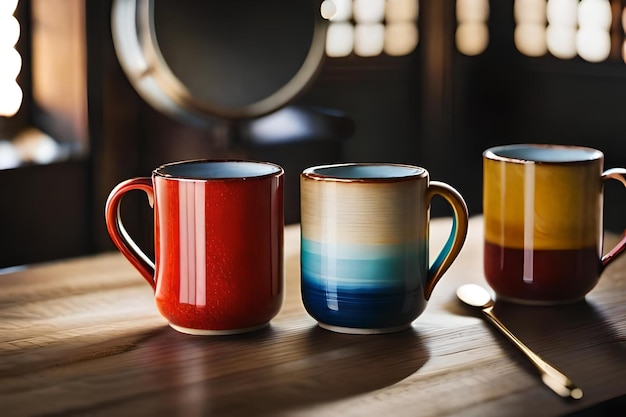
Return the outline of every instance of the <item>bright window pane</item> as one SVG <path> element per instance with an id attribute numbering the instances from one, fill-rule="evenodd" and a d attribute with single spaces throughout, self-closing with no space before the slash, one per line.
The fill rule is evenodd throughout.
<path id="1" fill-rule="evenodd" d="M 15 115 L 20 108 L 23 96 L 22 90 L 15 80 L 11 81 L 0 81 L 0 115 L 9 117 Z"/>
<path id="2" fill-rule="evenodd" d="M 548 49 L 551 54 L 558 58 L 565 59 L 569 59 L 575 57 L 577 53 L 576 48 L 576 28 L 574 27 L 563 25 L 548 25 L 546 32 L 546 40 Z"/>
<path id="3" fill-rule="evenodd" d="M 385 14 L 387 22 L 411 21 L 416 22 L 418 18 L 419 8 L 419 4 L 418 0 L 387 0 L 386 5 L 386 10 Z"/>
<path id="4" fill-rule="evenodd" d="M 0 15 L 0 48 L 13 48 L 16 44 L 19 39 L 20 33 L 20 27 L 19 23 L 15 17 L 11 15 Z"/>
<path id="5" fill-rule="evenodd" d="M 600 62 L 605 60 L 609 57 L 611 44 L 609 33 L 605 30 L 597 28 L 581 28 L 578 32 L 576 38 L 576 48 L 579 55 L 588 62 Z"/>
<path id="6" fill-rule="evenodd" d="M 482 53 L 487 47 L 489 40 L 489 35 L 487 25 L 483 23 L 475 22 L 469 22 L 467 23 L 461 23 L 458 27 L 456 33 L 456 44 L 459 51 L 465 55 L 472 56 Z"/>
<path id="7" fill-rule="evenodd" d="M 16 9 L 18 2 L 18 0 L 0 0 L 0 15 L 6 16 L 9 15 L 13 15 Z"/>
<path id="8" fill-rule="evenodd" d="M 320 8 L 320 12 L 321 16 L 325 19 L 332 19 L 336 14 L 337 10 L 335 4 L 332 0 L 324 0 L 321 5 Z"/>
<path id="9" fill-rule="evenodd" d="M 344 57 L 348 55 L 352 52 L 354 44 L 354 29 L 351 23 L 347 22 L 339 22 L 337 23 L 330 23 L 327 31 L 326 46 L 326 54 L 330 57 Z"/>
<path id="10" fill-rule="evenodd" d="M 546 0 L 515 0 L 514 5 L 514 17 L 516 22 L 521 24 L 534 23 L 540 23 L 545 24 L 546 20 Z"/>
<path id="11" fill-rule="evenodd" d="M 22 59 L 18 51 L 14 48 L 20 36 L 20 28 L 19 23 L 13 15 L 17 5 L 17 0 L 0 0 L 0 116 L 10 117 L 16 114 L 21 106 L 23 95 L 22 91 L 16 80 L 21 71 L 22 63 Z"/>
<path id="12" fill-rule="evenodd" d="M 578 18 L 578 0 L 548 0 L 546 9 L 547 21 L 551 24 L 576 27 Z"/>
<path id="13" fill-rule="evenodd" d="M 383 21 L 385 16 L 385 0 L 354 0 L 353 7 L 354 18 L 357 23 L 379 23 Z"/>
<path id="14" fill-rule="evenodd" d="M 516 26 L 514 34 L 514 39 L 516 47 L 522 54 L 532 57 L 537 57 L 545 55 L 547 51 L 546 36 L 546 29 L 544 24 L 536 23 L 523 23 Z"/>
<path id="15" fill-rule="evenodd" d="M 371 24 L 359 24 L 355 26 L 354 48 L 354 52 L 358 55 L 364 57 L 370 57 L 379 55 L 383 52 L 384 44 L 384 37 L 385 33 L 384 25 L 379 23 L 373 23 Z"/>
<path id="16" fill-rule="evenodd" d="M 472 22 L 487 22 L 489 15 L 489 4 L 488 0 L 457 0 L 456 7 L 456 13 L 457 21 L 461 23 Z"/>
<path id="17" fill-rule="evenodd" d="M 578 23 L 580 28 L 592 27 L 609 31 L 612 23 L 612 13 L 610 4 L 608 0 L 582 0 L 579 5 L 578 10 Z"/>
<path id="18" fill-rule="evenodd" d="M 415 49 L 418 43 L 418 32 L 417 28 L 413 22 L 400 22 L 387 24 L 385 31 L 384 51 L 387 55 L 394 56 L 402 56 L 407 55 Z"/>
<path id="19" fill-rule="evenodd" d="M 336 11 L 334 15 L 330 20 L 334 22 L 347 21 L 351 19 L 352 15 L 352 0 L 332 0 L 336 7 Z"/>

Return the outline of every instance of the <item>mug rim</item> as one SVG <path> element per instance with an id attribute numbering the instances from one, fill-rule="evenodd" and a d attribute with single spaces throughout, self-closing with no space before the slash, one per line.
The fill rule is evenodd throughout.
<path id="1" fill-rule="evenodd" d="M 166 163 L 159 166 L 153 170 L 153 175 L 160 178 L 172 180 L 186 181 L 230 181 L 253 180 L 257 180 L 284 175 L 284 169 L 279 165 L 271 162 L 242 159 L 191 159 Z M 225 163 L 239 164 L 241 163 L 255 165 L 262 165 L 272 170 L 270 172 L 258 174 L 259 175 L 219 176 L 212 177 L 208 176 L 179 175 L 166 171 L 170 168 L 186 165 L 203 164 L 223 164 Z"/>
<path id="2" fill-rule="evenodd" d="M 564 165 L 589 163 L 598 161 L 604 158 L 603 152 L 597 149 L 589 147 L 576 145 L 550 144 L 528 143 L 513 144 L 501 145 L 488 148 L 483 153 L 483 157 L 490 160 L 522 164 Z M 585 157 L 557 160 L 548 160 L 537 158 L 530 158 L 518 157 L 502 154 L 506 151 L 525 150 L 530 150 L 532 149 L 541 149 L 566 150 L 577 151 L 586 153 L 589 157 Z"/>
<path id="3" fill-rule="evenodd" d="M 301 175 L 304 178 L 320 181 L 328 181 L 350 183 L 386 183 L 404 181 L 409 181 L 428 177 L 428 171 L 424 168 L 415 165 L 398 163 L 368 162 L 353 162 L 349 163 L 343 163 L 319 165 L 306 168 Z M 330 175 L 324 174 L 318 171 L 339 169 L 349 167 L 382 167 L 401 168 L 416 171 L 405 175 L 389 176 L 365 177 L 353 177 L 334 175 Z"/>

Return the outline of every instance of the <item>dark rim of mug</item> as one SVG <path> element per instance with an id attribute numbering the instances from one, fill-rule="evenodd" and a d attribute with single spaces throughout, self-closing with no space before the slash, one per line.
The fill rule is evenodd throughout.
<path id="1" fill-rule="evenodd" d="M 573 145 L 541 144 L 518 144 L 502 145 L 489 148 L 483 152 L 483 157 L 490 160 L 522 164 L 544 164 L 548 165 L 552 164 L 556 165 L 571 164 L 581 164 L 593 162 L 604 159 L 604 154 L 599 150 L 588 147 Z M 537 160 L 526 158 L 520 158 L 504 155 L 505 151 L 519 150 L 524 149 L 551 149 L 574 150 L 581 151 L 591 156 L 587 158 L 573 158 L 570 160 L 557 160 L 551 161 L 541 160 Z"/>
<path id="2" fill-rule="evenodd" d="M 301 176 L 308 179 L 322 181 L 344 182 L 349 183 L 355 182 L 362 183 L 387 183 L 403 181 L 408 181 L 428 177 L 428 171 L 424 168 L 408 164 L 388 163 L 344 163 L 338 164 L 321 165 L 307 168 L 302 172 Z M 351 178 L 332 175 L 326 175 L 318 171 L 338 169 L 345 167 L 391 167 L 408 169 L 416 171 L 414 174 L 384 177 L 375 177 Z"/>
<path id="3" fill-rule="evenodd" d="M 276 177 L 284 175 L 284 169 L 279 165 L 269 162 L 239 159 L 197 159 L 193 160 L 186 160 L 168 163 L 161 165 L 153 170 L 153 175 L 161 178 L 168 179 L 196 181 L 228 181 L 257 180 L 272 177 Z M 263 165 L 274 169 L 274 171 L 260 175 L 221 177 L 211 177 L 191 176 L 175 175 L 167 172 L 168 169 L 177 166 L 199 164 L 206 164 L 208 163 L 243 163 L 259 165 Z"/>

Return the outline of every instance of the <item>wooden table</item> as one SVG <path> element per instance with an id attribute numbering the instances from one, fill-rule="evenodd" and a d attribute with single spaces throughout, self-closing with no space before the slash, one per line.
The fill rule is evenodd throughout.
<path id="1" fill-rule="evenodd" d="M 533 368 L 519 352 L 484 320 L 458 303 L 454 295 L 457 285 L 469 282 L 482 283 L 482 218 L 471 218 L 468 240 L 459 258 L 439 284 L 424 314 L 413 323 L 412 329 L 397 334 L 360 336 L 336 334 L 319 328 L 303 309 L 299 292 L 299 229 L 297 225 L 286 227 L 286 298 L 283 308 L 269 328 L 247 335 L 206 337 L 183 335 L 171 329 L 157 313 L 151 288 L 118 252 L 40 265 L 0 275 L 0 416 L 84 415 L 99 416 L 177 416 L 237 415 L 248 416 L 548 416 L 569 414 L 581 410 L 624 412 L 626 388 L 626 257 L 613 263 L 585 302 L 563 307 L 527 307 L 497 304 L 497 314 L 524 342 L 565 372 L 585 391 L 582 401 L 562 399 L 541 384 Z M 449 219 L 436 219 L 431 226 L 432 252 L 442 244 L 449 227 Z"/>

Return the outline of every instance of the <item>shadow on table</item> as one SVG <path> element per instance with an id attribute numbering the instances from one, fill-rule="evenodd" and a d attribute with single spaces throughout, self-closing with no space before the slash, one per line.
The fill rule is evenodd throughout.
<path id="1" fill-rule="evenodd" d="M 555 357 L 575 371 L 579 370 L 584 374 L 592 369 L 587 369 L 595 360 L 604 360 L 604 367 L 613 368 L 616 363 L 626 363 L 626 347 L 623 343 L 623 338 L 614 327 L 610 318 L 606 317 L 597 309 L 593 303 L 584 301 L 561 306 L 543 307 L 536 307 L 519 305 L 503 302 L 497 302 L 494 309 L 495 313 L 506 326 L 512 331 L 530 347 Z M 621 367 L 620 371 L 626 376 L 626 368 Z M 585 361 L 580 360 L 585 357 Z"/>
<path id="2" fill-rule="evenodd" d="M 392 334 L 359 336 L 333 333 L 316 327 L 285 330 L 270 327 L 264 330 L 244 335 L 220 337 L 192 337 L 167 329 L 145 341 L 142 347 L 128 354 L 141 356 L 130 359 L 152 391 L 146 393 L 121 395 L 116 401 L 98 405 L 97 410 L 111 415 L 132 410 L 134 415 L 183 415 L 187 416 L 220 415 L 277 415 L 301 408 L 335 401 L 384 388 L 403 380 L 417 371 L 428 360 L 429 355 L 419 334 L 413 329 Z"/>
<path id="3" fill-rule="evenodd" d="M 584 409 L 568 414 L 561 416 L 562 417 L 614 417 L 626 415 L 626 395 L 621 396 L 599 404 L 594 405 Z"/>
<path id="4" fill-rule="evenodd" d="M 578 417 L 614 415 L 612 411 L 626 412 L 626 366 L 626 347 L 623 336 L 616 329 L 613 323 L 622 317 L 607 317 L 592 301 L 585 301 L 559 306 L 529 306 L 499 301 L 495 303 L 494 312 L 501 322 L 525 344 L 549 362 L 568 375 L 585 393 L 583 399 L 570 405 L 579 410 L 570 415 Z M 537 371 L 522 354 L 492 326 L 485 322 L 494 336 L 500 339 L 512 358 L 518 362 L 520 367 L 535 375 Z M 472 314 L 471 310 L 451 304 L 449 309 L 455 314 Z M 474 314 L 481 314 L 474 309 Z"/>

